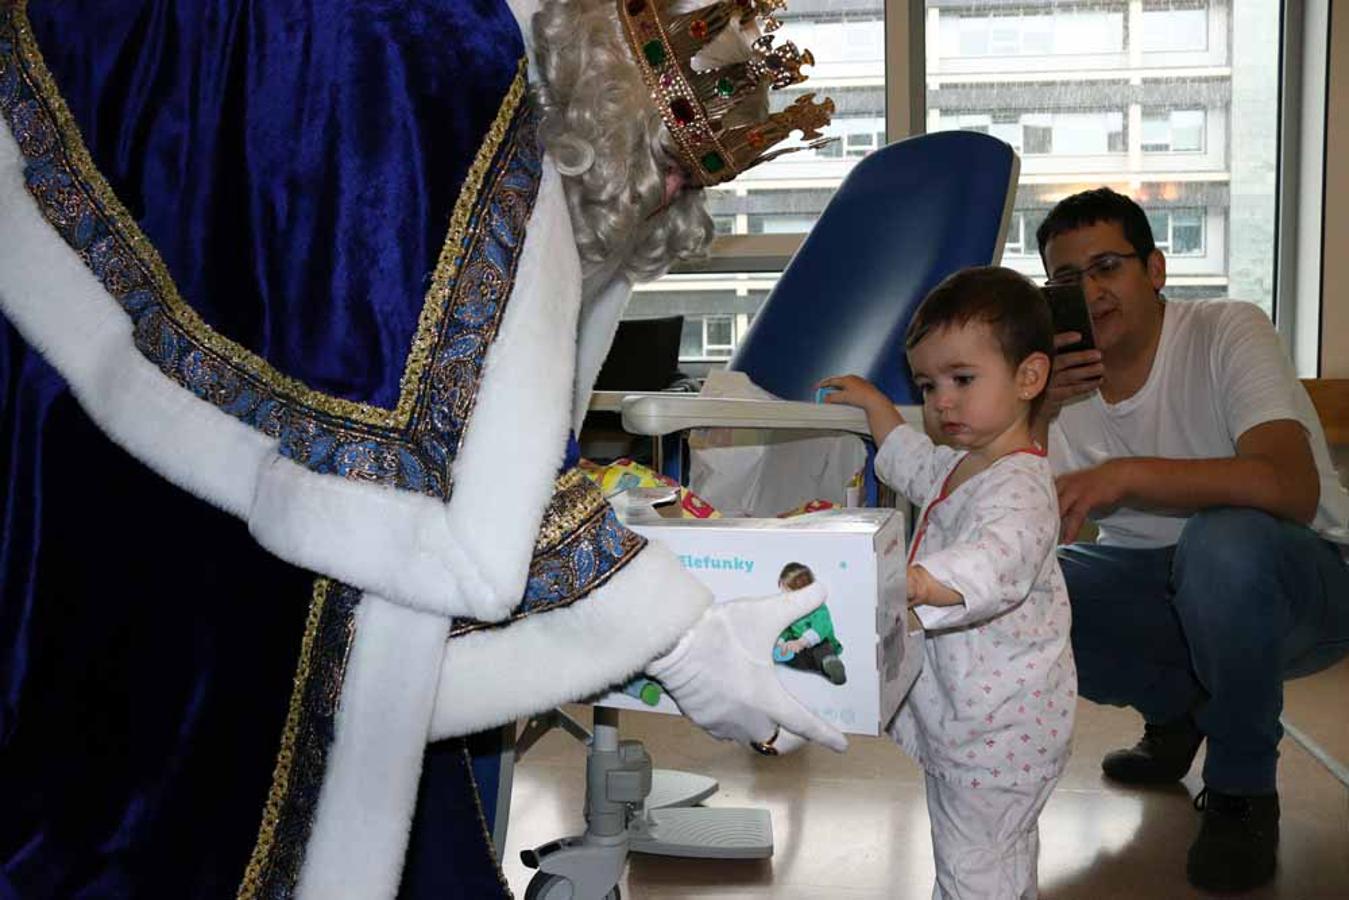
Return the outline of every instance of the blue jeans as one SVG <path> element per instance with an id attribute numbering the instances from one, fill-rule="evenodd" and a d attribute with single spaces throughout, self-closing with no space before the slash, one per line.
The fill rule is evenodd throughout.
<path id="1" fill-rule="evenodd" d="M 1252 509 L 1220 508 L 1193 514 L 1174 547 L 1141 550 L 1079 543 L 1059 549 L 1073 610 L 1072 641 L 1078 669 L 1080 694 L 1099 703 L 1134 707 L 1151 723 L 1167 722 L 1191 712 L 1208 741 L 1204 784 L 1224 793 L 1254 794 L 1274 792 L 1284 680 L 1318 671 L 1349 653 L 1349 569 L 1336 547 L 1309 529 Z"/>

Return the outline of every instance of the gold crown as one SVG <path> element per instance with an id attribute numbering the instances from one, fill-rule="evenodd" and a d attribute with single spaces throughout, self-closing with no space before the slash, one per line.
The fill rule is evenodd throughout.
<path id="1" fill-rule="evenodd" d="M 834 112 L 833 100 L 816 101 L 813 92 L 798 97 L 788 108 L 763 118 L 727 123 L 727 113 L 754 96 L 765 83 L 776 89 L 806 81 L 800 67 L 815 64 L 810 51 L 800 51 L 788 40 L 775 48 L 774 35 L 765 33 L 753 42 L 747 60 L 701 71 L 694 71 L 690 61 L 729 26 L 742 27 L 761 17 L 764 32 L 771 32 L 780 25 L 771 13 L 785 6 L 786 0 L 723 0 L 683 14 L 665 15 L 666 0 L 616 0 L 626 35 L 643 78 L 694 182 L 704 187 L 728 181 L 751 167 L 804 147 L 765 152 L 798 129 L 813 148 L 829 142 L 819 134 Z"/>

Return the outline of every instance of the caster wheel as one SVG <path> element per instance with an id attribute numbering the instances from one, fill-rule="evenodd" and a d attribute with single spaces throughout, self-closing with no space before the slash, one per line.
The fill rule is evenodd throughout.
<path id="1" fill-rule="evenodd" d="M 585 900 L 575 896 L 572 882 L 567 877 L 540 872 L 532 877 L 525 891 L 524 900 Z M 601 900 L 621 900 L 621 891 L 616 884 Z"/>

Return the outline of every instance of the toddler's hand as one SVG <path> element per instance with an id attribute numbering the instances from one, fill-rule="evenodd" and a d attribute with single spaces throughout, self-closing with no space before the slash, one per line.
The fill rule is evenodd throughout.
<path id="1" fill-rule="evenodd" d="M 889 397 L 867 380 L 855 375 L 845 375 L 825 378 L 816 387 L 835 389 L 824 397 L 824 403 L 849 405 L 861 408 L 866 414 L 869 429 L 877 448 L 883 443 L 890 432 L 903 423 L 903 419 Z"/>
<path id="2" fill-rule="evenodd" d="M 922 605 L 943 606 L 951 606 L 963 603 L 963 595 L 938 581 L 921 565 L 910 565 L 907 570 L 906 580 L 908 603 L 910 607 Z"/>
<path id="3" fill-rule="evenodd" d="M 855 406 L 866 409 L 878 404 L 891 407 L 891 401 L 877 388 L 867 380 L 855 375 L 843 375 L 826 378 L 817 383 L 817 388 L 833 388 L 834 390 L 824 395 L 823 403 L 838 403 Z"/>

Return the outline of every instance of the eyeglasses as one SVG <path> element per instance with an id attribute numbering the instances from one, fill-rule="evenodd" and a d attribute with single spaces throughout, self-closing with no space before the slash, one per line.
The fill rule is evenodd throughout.
<path id="1" fill-rule="evenodd" d="M 1110 279 L 1119 271 L 1125 259 L 1141 258 L 1137 252 L 1125 253 L 1106 252 L 1098 256 L 1088 265 L 1082 269 L 1068 268 L 1056 274 L 1046 282 L 1046 286 L 1055 286 L 1077 284 L 1088 277 L 1104 280 Z"/>

